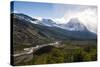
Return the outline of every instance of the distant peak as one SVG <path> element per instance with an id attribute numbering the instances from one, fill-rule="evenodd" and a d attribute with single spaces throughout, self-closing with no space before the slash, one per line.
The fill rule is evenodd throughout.
<path id="1" fill-rule="evenodd" d="M 66 25 L 67 29 L 72 30 L 78 31 L 82 31 L 87 29 L 84 24 L 82 24 L 80 20 L 77 18 L 74 18 L 70 19 L 70 20 Z"/>

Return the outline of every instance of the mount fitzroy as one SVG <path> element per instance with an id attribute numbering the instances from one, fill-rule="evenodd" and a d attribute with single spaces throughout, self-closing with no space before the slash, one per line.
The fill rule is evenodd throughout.
<path id="1" fill-rule="evenodd" d="M 70 21 L 66 24 L 57 24 L 51 19 L 44 19 L 40 20 L 36 18 L 33 18 L 27 15 L 20 13 L 11 13 L 11 19 L 13 26 L 12 24 L 13 28 L 13 32 L 14 44 L 18 44 L 20 42 L 26 44 L 24 43 L 29 44 L 30 44 L 30 42 L 34 44 L 34 43 L 39 44 L 41 44 L 47 42 L 47 43 L 55 40 L 96 40 L 97 36 L 97 34 L 92 32 L 88 30 L 86 26 L 80 22 L 77 18 L 74 18 L 70 19 Z"/>

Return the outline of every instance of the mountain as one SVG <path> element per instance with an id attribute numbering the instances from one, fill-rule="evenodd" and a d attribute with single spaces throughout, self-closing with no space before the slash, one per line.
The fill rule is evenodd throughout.
<path id="1" fill-rule="evenodd" d="M 86 26 L 85 25 L 81 23 L 82 22 L 77 19 L 79 18 L 71 18 L 67 24 L 60 24 L 59 27 L 66 30 L 67 31 L 66 34 L 71 37 L 73 38 L 80 39 L 96 39 L 97 35 L 94 33 L 88 30 Z"/>
<path id="2" fill-rule="evenodd" d="M 70 19 L 70 21 L 66 24 L 61 24 L 60 27 L 67 30 L 74 31 L 82 31 L 87 30 L 86 26 L 80 22 L 77 18 L 74 18 Z"/>
<path id="3" fill-rule="evenodd" d="M 55 26 L 56 24 L 53 20 L 49 19 L 42 19 L 42 20 L 38 22 L 38 24 L 46 26 L 51 27 Z"/>
<path id="4" fill-rule="evenodd" d="M 13 45 L 15 52 L 17 50 L 21 50 L 26 47 L 31 47 L 29 46 L 33 47 L 32 46 L 40 45 L 53 42 L 53 39 L 48 37 L 49 36 L 45 35 L 44 31 L 42 34 L 42 30 L 40 31 L 38 27 L 38 26 L 41 27 L 39 25 L 31 23 L 30 20 L 35 21 L 33 22 L 37 21 L 37 19 L 31 18 L 30 17 L 23 14 L 18 14 L 12 13 L 11 16 L 11 20 L 13 31 L 13 37 L 12 35 L 13 39 L 13 44 L 15 45 Z"/>
<path id="5" fill-rule="evenodd" d="M 24 20 L 28 22 L 30 22 L 36 24 L 37 24 L 37 23 L 39 20 L 35 18 L 33 18 L 27 15 L 20 13 L 12 13 L 14 18 L 21 19 L 19 20 Z"/>
<path id="6" fill-rule="evenodd" d="M 49 19 L 45 19 L 39 20 L 35 18 L 33 18 L 27 15 L 20 13 L 14 13 L 14 17 L 17 18 L 22 19 L 29 22 L 36 24 L 43 25 L 43 26 L 47 26 L 51 27 L 55 25 L 55 22 L 53 20 Z"/>

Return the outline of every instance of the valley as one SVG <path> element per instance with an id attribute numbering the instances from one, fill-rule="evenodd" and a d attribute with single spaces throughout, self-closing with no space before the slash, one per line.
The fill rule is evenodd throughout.
<path id="1" fill-rule="evenodd" d="M 69 62 L 75 62 L 84 61 L 82 62 L 87 61 L 92 61 L 90 60 L 95 61 L 97 58 L 96 59 L 97 53 L 96 51 L 97 51 L 96 41 L 78 41 L 74 40 L 76 41 L 69 41 L 59 42 L 58 44 L 58 42 L 46 44 L 40 45 L 35 46 L 37 47 L 24 48 L 22 52 L 23 53 L 18 53 L 13 55 L 14 59 L 15 65 L 20 65 L 27 64 L 25 65 L 30 64 L 51 64 L 51 62 L 49 62 L 46 61 L 49 60 L 47 57 L 51 55 L 52 55 L 51 57 L 53 58 L 55 56 L 57 58 L 64 58 L 63 59 L 63 61 L 61 61 L 58 59 L 58 62 L 55 61 L 55 59 L 50 59 L 50 61 L 52 61 L 51 60 L 55 62 L 53 63 L 58 63 Z M 42 61 L 38 58 L 42 58 L 40 57 L 44 58 L 42 60 Z M 58 52 L 53 51 L 53 50 L 57 50 Z M 53 56 L 52 54 L 53 52 L 54 54 Z M 61 54 L 61 55 L 58 54 L 62 53 Z M 45 61 L 45 63 L 42 62 Z M 43 54 L 43 57 L 42 56 Z M 41 61 L 38 61 L 39 60 Z"/>

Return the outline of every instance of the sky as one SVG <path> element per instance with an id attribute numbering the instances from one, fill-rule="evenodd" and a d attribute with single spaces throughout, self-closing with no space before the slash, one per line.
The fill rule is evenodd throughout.
<path id="1" fill-rule="evenodd" d="M 11 11 L 17 13 L 23 13 L 32 17 L 38 18 L 39 19 L 44 18 L 51 19 L 55 21 L 59 24 L 65 24 L 72 18 L 78 18 L 86 27 L 87 25 L 87 28 L 94 32 L 97 32 L 97 8 L 96 6 L 88 5 L 77 5 L 67 4 L 63 4 L 47 3 L 31 2 L 15 1 L 11 3 Z"/>

